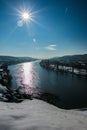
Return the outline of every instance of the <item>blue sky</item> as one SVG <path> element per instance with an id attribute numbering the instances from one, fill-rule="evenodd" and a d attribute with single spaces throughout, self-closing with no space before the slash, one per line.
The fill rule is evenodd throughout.
<path id="1" fill-rule="evenodd" d="M 0 55 L 22 56 L 27 56 L 43 58 L 48 58 L 56 56 L 70 55 L 75 54 L 82 54 L 87 53 L 87 1 L 85 0 L 13 0 L 0 0 Z M 26 25 L 26 21 L 25 23 L 24 21 L 22 25 L 20 25 L 21 18 L 20 14 L 24 9 L 31 12 L 33 20 L 30 20 Z"/>

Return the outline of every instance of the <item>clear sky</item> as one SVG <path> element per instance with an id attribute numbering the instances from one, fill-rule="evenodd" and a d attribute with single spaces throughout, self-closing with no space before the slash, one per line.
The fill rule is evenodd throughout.
<path id="1" fill-rule="evenodd" d="M 87 0 L 0 0 L 0 55 L 21 56 L 37 57 L 44 58 L 58 56 L 87 53 Z M 29 13 L 27 14 L 31 16 L 30 17 L 28 16 L 28 21 L 25 14 L 24 18 L 23 16 L 24 11 L 25 11 Z"/>

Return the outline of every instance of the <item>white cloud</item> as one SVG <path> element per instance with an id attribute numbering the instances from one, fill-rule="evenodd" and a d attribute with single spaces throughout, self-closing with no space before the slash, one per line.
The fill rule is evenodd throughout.
<path id="1" fill-rule="evenodd" d="M 55 51 L 56 49 L 56 45 L 50 45 L 44 48 L 50 51 Z"/>
<path id="2" fill-rule="evenodd" d="M 53 44 L 49 46 L 53 47 L 57 47 L 56 46 L 55 44 Z"/>

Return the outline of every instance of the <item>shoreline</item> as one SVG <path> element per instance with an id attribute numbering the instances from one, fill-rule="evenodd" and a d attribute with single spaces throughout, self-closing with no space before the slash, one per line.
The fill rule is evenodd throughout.
<path id="1" fill-rule="evenodd" d="M 56 72 L 59 72 L 68 73 L 66 74 L 71 73 L 73 76 L 73 74 L 81 77 L 86 77 L 87 79 L 87 67 L 86 69 L 84 68 L 80 68 L 78 69 L 77 67 L 73 67 L 76 65 L 71 66 L 64 63 L 58 63 L 60 62 L 56 63 L 57 62 L 52 63 L 48 60 L 43 60 L 40 62 L 40 66 L 48 70 Z M 81 66 L 80 65 L 80 67 L 81 67 Z"/>
<path id="2" fill-rule="evenodd" d="M 85 107 L 86 109 L 87 105 L 81 105 L 77 103 L 78 104 L 72 105 L 62 104 L 62 101 L 60 97 L 55 95 L 55 94 L 44 92 L 46 93 L 37 93 L 37 95 L 31 94 L 29 94 L 23 93 L 22 88 L 21 86 L 16 89 L 15 90 L 11 88 L 12 86 L 11 87 L 11 82 L 12 78 L 11 78 L 9 82 L 10 84 L 10 86 L 8 84 L 3 86 L 6 86 L 2 88 L 4 89 L 5 87 L 7 89 L 5 93 L 3 91 L 2 101 L 9 102 L 13 103 L 11 102 L 19 103 L 25 100 L 25 99 L 34 100 L 32 99 L 37 99 L 42 100 L 59 108 L 65 109 L 69 110 L 68 109 L 84 108 Z M 8 79 L 10 72 L 11 71 L 7 71 L 8 69 L 8 67 L 4 70 L 6 70 L 6 72 L 8 72 L 7 77 L 8 80 L 9 78 Z M 13 77 L 11 75 L 9 76 Z"/>

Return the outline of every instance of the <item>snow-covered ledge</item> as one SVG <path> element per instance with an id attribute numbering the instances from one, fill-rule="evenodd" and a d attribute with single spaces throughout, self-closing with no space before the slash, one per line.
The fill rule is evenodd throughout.
<path id="1" fill-rule="evenodd" d="M 34 99 L 35 100 L 26 100 L 21 103 L 18 104 L 14 103 L 10 103 L 0 102 L 0 130 L 87 130 L 87 111 L 73 110 L 63 110 L 58 108 L 43 101 Z"/>

